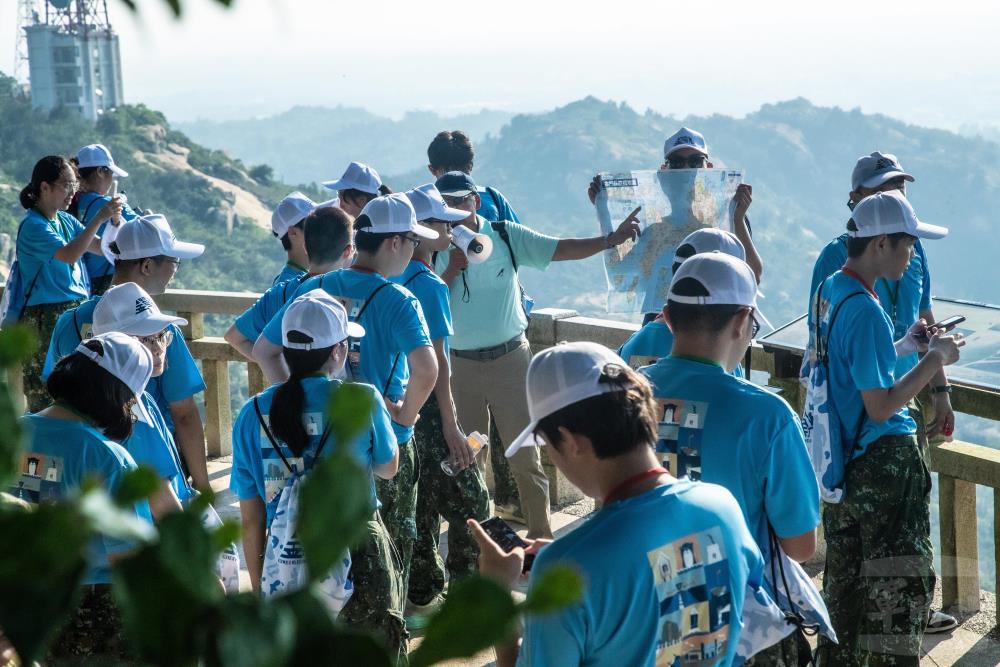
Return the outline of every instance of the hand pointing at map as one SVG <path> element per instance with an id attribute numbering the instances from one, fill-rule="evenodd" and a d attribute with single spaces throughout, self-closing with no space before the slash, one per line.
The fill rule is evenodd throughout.
<path id="1" fill-rule="evenodd" d="M 640 225 L 637 218 L 638 214 L 641 210 L 641 206 L 635 208 L 617 228 L 607 236 L 608 248 L 617 246 L 629 240 L 634 240 L 641 234 Z"/>

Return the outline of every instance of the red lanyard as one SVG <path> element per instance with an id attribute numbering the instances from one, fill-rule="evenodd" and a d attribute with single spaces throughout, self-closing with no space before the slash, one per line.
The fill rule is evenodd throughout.
<path id="1" fill-rule="evenodd" d="M 869 294 L 874 297 L 876 301 L 880 301 L 876 292 L 870 287 L 868 285 L 860 275 L 851 269 L 845 267 L 840 270 L 845 274 L 862 284 L 862 285 Z"/>
<path id="2" fill-rule="evenodd" d="M 648 479 L 669 473 L 669 471 L 663 467 L 658 466 L 635 475 L 623 481 L 608 493 L 603 502 L 605 506 L 620 499 L 632 488 L 644 482 Z"/>

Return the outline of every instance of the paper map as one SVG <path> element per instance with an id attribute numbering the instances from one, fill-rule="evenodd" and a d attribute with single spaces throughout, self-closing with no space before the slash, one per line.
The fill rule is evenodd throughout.
<path id="1" fill-rule="evenodd" d="M 611 232 L 638 206 L 643 207 L 638 216 L 642 233 L 635 242 L 627 242 L 604 253 L 608 285 L 608 313 L 655 312 L 662 308 L 668 292 L 675 249 L 688 234 L 702 227 L 715 227 L 732 231 L 731 205 L 738 185 L 742 183 L 743 171 L 718 169 L 684 169 L 659 171 L 603 172 L 599 176 L 603 185 L 596 199 L 595 204 L 602 235 Z"/>

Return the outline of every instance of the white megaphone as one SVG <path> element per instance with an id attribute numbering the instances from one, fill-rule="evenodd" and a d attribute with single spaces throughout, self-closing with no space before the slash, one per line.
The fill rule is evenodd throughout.
<path id="1" fill-rule="evenodd" d="M 467 227 L 463 225 L 455 225 L 452 229 L 452 243 L 463 251 L 471 263 L 480 263 L 486 260 L 491 255 L 493 247 L 492 240 L 488 237 L 482 234 L 477 234 Z"/>

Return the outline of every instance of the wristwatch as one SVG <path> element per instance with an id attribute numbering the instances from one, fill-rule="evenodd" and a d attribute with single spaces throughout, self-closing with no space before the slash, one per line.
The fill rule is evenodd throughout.
<path id="1" fill-rule="evenodd" d="M 953 390 L 952 385 L 946 384 L 947 385 L 932 386 L 929 391 L 933 395 L 942 393 L 951 394 Z"/>

